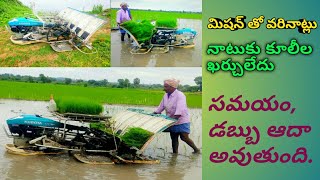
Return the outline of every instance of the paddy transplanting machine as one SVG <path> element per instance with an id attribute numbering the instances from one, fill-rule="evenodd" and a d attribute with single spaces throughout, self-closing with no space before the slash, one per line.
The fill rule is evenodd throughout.
<path id="1" fill-rule="evenodd" d="M 197 36 L 197 32 L 191 28 L 181 28 L 153 25 L 158 23 L 158 21 L 153 22 L 145 20 L 141 22 L 129 21 L 120 24 L 119 28 L 123 30 L 131 36 L 133 43 L 130 52 L 133 54 L 146 54 L 150 52 L 159 53 L 166 53 L 170 51 L 170 49 L 177 48 L 191 48 L 195 47 L 194 41 Z M 173 23 L 176 24 L 176 22 Z"/>
<path id="2" fill-rule="evenodd" d="M 144 151 L 156 135 L 175 123 L 176 120 L 163 115 L 158 115 L 146 112 L 140 109 L 128 109 L 118 113 L 113 116 L 102 116 L 70 113 L 60 114 L 55 112 L 53 118 L 48 118 L 37 115 L 21 115 L 7 120 L 7 127 L 3 126 L 8 137 L 13 138 L 13 144 L 6 144 L 6 148 L 9 153 L 21 155 L 38 155 L 53 154 L 68 153 L 81 162 L 91 164 L 116 164 L 120 163 L 141 164 L 152 164 L 159 163 L 159 160 L 142 155 Z M 142 134 L 131 134 L 131 137 L 126 135 L 134 128 L 150 133 L 145 138 L 142 144 L 135 146 L 131 143 L 136 143 L 136 137 Z"/>
<path id="3" fill-rule="evenodd" d="M 21 17 L 15 18 L 9 21 L 7 29 L 12 33 L 10 40 L 15 44 L 21 45 L 25 45 L 37 43 L 49 43 L 53 50 L 57 52 L 72 51 L 73 47 L 81 51 L 80 47 L 86 47 L 92 50 L 93 48 L 90 43 L 89 40 L 95 32 L 105 24 L 106 20 L 101 19 L 95 16 L 70 8 L 66 8 L 57 14 L 48 16 L 31 15 L 30 17 Z"/>

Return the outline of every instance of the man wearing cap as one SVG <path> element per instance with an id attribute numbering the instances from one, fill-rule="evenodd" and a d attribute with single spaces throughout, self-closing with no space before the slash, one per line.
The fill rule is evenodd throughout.
<path id="1" fill-rule="evenodd" d="M 117 14 L 116 19 L 118 27 L 119 27 L 121 23 L 132 20 L 132 17 L 129 9 L 128 8 L 128 4 L 124 2 L 120 4 L 121 9 L 117 11 Z M 121 37 L 121 41 L 124 41 L 124 36 L 125 38 L 126 31 L 120 28 Z M 128 38 L 130 38 L 130 36 L 128 33 Z"/>
<path id="2" fill-rule="evenodd" d="M 190 131 L 190 119 L 186 102 L 186 96 L 180 91 L 177 88 L 179 84 L 179 80 L 173 79 L 168 79 L 164 81 L 164 89 L 165 93 L 161 102 L 157 109 L 154 113 L 157 114 L 161 114 L 161 112 L 165 110 L 167 116 L 179 120 L 172 126 L 165 131 L 170 132 L 170 135 L 172 142 L 173 153 L 178 153 L 179 139 L 180 135 L 181 140 L 187 143 L 191 147 L 192 147 L 195 153 L 199 153 L 200 151 L 189 137 Z"/>

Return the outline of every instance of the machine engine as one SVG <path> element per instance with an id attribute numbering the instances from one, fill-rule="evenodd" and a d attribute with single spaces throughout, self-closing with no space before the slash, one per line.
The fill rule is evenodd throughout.
<path id="1" fill-rule="evenodd" d="M 17 117 L 9 119 L 7 121 L 8 126 L 11 133 L 12 134 L 17 135 L 21 137 L 32 138 L 36 138 L 46 134 L 46 135 L 50 135 L 54 132 L 54 128 L 64 127 L 63 126 L 63 124 L 56 121 L 50 119 L 44 118 L 38 115 L 22 115 Z"/>
<path id="2" fill-rule="evenodd" d="M 171 44 L 175 41 L 175 30 L 156 30 L 158 31 L 154 34 L 153 35 L 151 39 L 151 43 L 154 44 L 162 45 Z"/>
<path id="3" fill-rule="evenodd" d="M 193 40 L 197 34 L 195 30 L 188 28 L 185 28 L 176 30 L 168 29 L 158 29 L 156 33 L 154 34 L 153 35 L 151 39 L 151 44 L 162 45 L 183 44 L 181 45 L 192 44 L 193 42 Z"/>
<path id="4" fill-rule="evenodd" d="M 26 34 L 35 30 L 36 30 L 37 27 L 41 27 L 45 24 L 44 23 L 36 19 L 24 17 L 19 17 L 21 18 L 15 18 L 10 21 L 8 23 L 10 27 L 12 32 Z"/>

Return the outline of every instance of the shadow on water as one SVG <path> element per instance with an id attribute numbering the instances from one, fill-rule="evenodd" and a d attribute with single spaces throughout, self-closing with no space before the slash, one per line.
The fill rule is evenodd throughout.
<path id="1" fill-rule="evenodd" d="M 130 53 L 131 45 L 126 35 L 125 42 L 121 42 L 120 37 L 120 31 L 115 31 L 111 32 L 111 39 L 112 37 L 111 46 L 112 51 L 111 56 L 111 66 L 114 67 L 201 67 L 202 59 L 201 55 L 202 49 L 202 20 L 178 19 L 179 28 L 191 28 L 197 31 L 197 36 L 195 40 L 195 48 L 173 48 L 167 53 L 162 54 L 156 53 L 151 53 L 139 55 L 134 55 Z"/>
<path id="2" fill-rule="evenodd" d="M 175 179 L 201 179 L 202 159 L 202 155 L 193 155 L 191 148 L 181 141 L 180 142 L 178 155 L 173 155 L 171 148 L 171 140 L 168 133 L 159 133 L 143 154 L 159 159 L 162 163 L 153 165 L 90 165 L 81 163 L 66 154 L 61 155 L 25 156 L 14 155 L 7 153 L 4 147 L 5 144 L 12 143 L 12 139 L 8 138 L 1 127 L 0 134 L 0 179 L 15 179 L 13 180 L 24 179 L 36 180 L 45 179 L 129 179 Z M 34 114 L 39 114 L 44 116 L 53 118 L 50 114 L 47 109 L 48 102 L 34 101 L 0 100 L 0 121 L 3 125 L 7 124 L 5 120 L 20 115 L 21 113 Z M 190 109 L 191 119 L 191 132 L 190 136 L 200 148 L 202 147 L 201 140 L 202 135 L 201 128 L 202 130 L 201 120 L 202 114 L 200 109 Z M 105 105 L 105 109 L 112 115 L 129 107 L 134 108 L 142 108 L 148 111 L 152 111 L 156 107 L 139 107 L 116 105 Z"/>

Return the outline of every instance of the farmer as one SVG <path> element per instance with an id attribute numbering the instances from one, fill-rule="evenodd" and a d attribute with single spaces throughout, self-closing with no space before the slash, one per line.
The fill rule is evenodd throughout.
<path id="1" fill-rule="evenodd" d="M 190 131 L 190 119 L 186 102 L 186 97 L 181 91 L 177 90 L 179 84 L 179 80 L 173 79 L 168 79 L 164 81 L 164 89 L 165 93 L 161 102 L 157 110 L 153 113 L 160 114 L 164 110 L 166 111 L 166 115 L 172 118 L 177 119 L 177 122 L 172 126 L 165 130 L 166 132 L 170 132 L 170 136 L 172 141 L 173 154 L 178 154 L 179 138 L 180 135 L 181 140 L 187 143 L 191 147 L 192 147 L 194 151 L 193 153 L 199 153 L 200 151 L 189 137 Z"/>
<path id="2" fill-rule="evenodd" d="M 123 3 L 120 4 L 121 9 L 117 11 L 117 14 L 116 19 L 118 27 L 119 27 L 121 23 L 132 20 L 132 17 L 129 9 L 128 8 L 128 4 L 123 2 Z M 124 41 L 124 36 L 125 38 L 126 31 L 120 28 L 121 37 L 121 41 Z M 128 38 L 130 38 L 130 36 L 128 33 Z"/>

